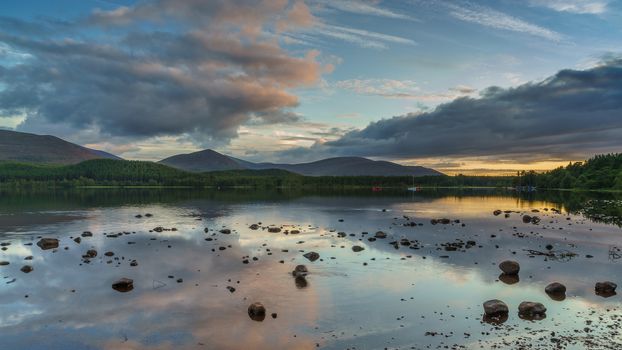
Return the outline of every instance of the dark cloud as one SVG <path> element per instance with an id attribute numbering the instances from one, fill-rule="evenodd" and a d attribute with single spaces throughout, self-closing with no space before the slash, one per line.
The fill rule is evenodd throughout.
<path id="1" fill-rule="evenodd" d="M 250 122 L 267 124 L 299 121 L 299 116 L 290 111 L 298 105 L 298 98 L 288 89 L 316 84 L 324 68 L 316 61 L 317 51 L 294 55 L 283 50 L 275 39 L 263 31 L 277 26 L 277 21 L 295 7 L 287 1 L 274 0 L 254 1 L 180 1 L 161 0 L 141 3 L 135 7 L 121 7 L 112 11 L 98 11 L 91 16 L 73 23 L 74 30 L 50 37 L 44 34 L 51 22 L 42 23 L 0 18 L 0 27 L 13 26 L 13 31 L 0 31 L 0 43 L 28 57 L 15 64 L 0 66 L 0 115 L 26 115 L 26 120 L 19 128 L 25 130 L 38 130 L 39 126 L 59 125 L 76 130 L 97 130 L 102 136 L 147 137 L 162 135 L 201 135 L 202 140 L 208 139 L 226 141 L 236 136 L 239 126 Z M 80 35 L 72 35 L 80 25 L 84 29 Z M 150 20 L 156 24 L 142 25 Z M 290 18 L 289 26 L 296 25 Z"/>
<path id="2" fill-rule="evenodd" d="M 363 129 L 349 132 L 337 140 L 315 145 L 311 148 L 290 150 L 283 154 L 284 158 L 299 157 L 314 158 L 332 155 L 348 155 L 375 156 L 388 158 L 465 157 L 486 157 L 490 159 L 501 159 L 508 156 L 526 161 L 583 157 L 602 152 L 620 151 L 622 146 L 622 59 L 610 59 L 589 70 L 563 70 L 541 82 L 524 84 L 515 88 L 505 89 L 497 87 L 488 88 L 477 98 L 463 97 L 437 107 L 434 111 L 390 118 L 371 123 Z"/>

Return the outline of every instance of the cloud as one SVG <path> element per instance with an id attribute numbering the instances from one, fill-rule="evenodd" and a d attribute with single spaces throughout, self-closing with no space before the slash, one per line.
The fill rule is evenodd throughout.
<path id="1" fill-rule="evenodd" d="M 321 23 L 307 32 L 312 35 L 316 35 L 325 36 L 358 45 L 365 48 L 382 49 L 387 49 L 387 43 L 406 45 L 416 45 L 417 43 L 410 39 L 366 30 Z"/>
<path id="2" fill-rule="evenodd" d="M 340 89 L 352 91 L 362 95 L 377 96 L 394 99 L 409 99 L 432 102 L 443 101 L 454 99 L 460 96 L 468 95 L 474 93 L 476 89 L 466 86 L 458 86 L 450 88 L 448 92 L 440 93 L 423 93 L 415 81 L 411 80 L 379 79 L 351 79 L 334 82 L 333 86 Z"/>
<path id="3" fill-rule="evenodd" d="M 532 35 L 553 41 L 560 41 L 564 38 L 561 34 L 543 27 L 527 22 L 523 20 L 485 6 L 468 3 L 462 5 L 458 5 L 454 3 L 445 3 L 450 10 L 449 14 L 453 17 L 463 21 L 474 23 L 487 27 Z"/>
<path id="4" fill-rule="evenodd" d="M 528 162 L 551 159 L 581 159 L 594 154 L 619 150 L 622 144 L 622 59 L 607 61 L 596 67 L 586 70 L 563 70 L 543 81 L 528 83 L 509 89 L 491 87 L 482 92 L 478 98 L 463 97 L 437 107 L 434 111 L 395 117 L 374 122 L 360 130 L 350 131 L 337 140 L 316 144 L 309 148 L 297 148 L 284 153 L 283 158 L 316 158 L 339 155 L 353 155 L 401 159 L 435 157 L 488 157 L 493 160 L 506 158 L 519 159 Z"/>
<path id="5" fill-rule="evenodd" d="M 580 14 L 601 14 L 606 12 L 609 1 L 607 0 L 530 0 L 529 3 L 533 6 L 537 6 L 546 7 L 561 12 L 566 12 Z"/>
<path id="6" fill-rule="evenodd" d="M 342 0 L 338 1 L 316 0 L 315 2 L 324 6 L 341 11 L 364 15 L 369 15 L 397 19 L 414 20 L 413 17 L 384 8 L 374 4 L 372 2 L 362 1 Z"/>
<path id="7" fill-rule="evenodd" d="M 130 137 L 147 137 L 184 134 L 201 136 L 202 141 L 225 142 L 237 136 L 238 127 L 247 123 L 272 123 L 295 122 L 299 119 L 291 110 L 300 102 L 290 89 L 316 85 L 322 74 L 333 68 L 318 62 L 319 52 L 313 49 L 295 56 L 282 48 L 277 41 L 263 32 L 309 27 L 312 20 L 304 3 L 277 0 L 247 1 L 158 0 L 140 3 L 134 7 L 119 7 L 111 11 L 98 11 L 74 25 L 87 26 L 98 33 L 93 35 L 43 36 L 36 31 L 36 22 L 28 23 L 11 32 L 0 32 L 0 46 L 28 56 L 16 65 L 0 65 L 0 115 L 25 114 L 27 119 L 17 128 L 26 131 L 40 129 L 41 125 L 61 125 L 76 133 L 82 130 L 97 130 L 104 140 L 107 136 Z M 143 25 L 149 21 L 158 22 L 157 26 Z"/>

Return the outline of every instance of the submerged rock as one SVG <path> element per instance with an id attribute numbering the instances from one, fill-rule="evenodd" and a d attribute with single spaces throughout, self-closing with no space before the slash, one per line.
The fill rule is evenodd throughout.
<path id="1" fill-rule="evenodd" d="M 275 233 L 277 233 L 281 232 L 281 228 L 277 227 L 269 227 L 268 230 L 268 232 Z"/>
<path id="2" fill-rule="evenodd" d="M 4 266 L 9 265 L 9 262 L 7 261 L 0 261 L 0 266 Z"/>
<path id="3" fill-rule="evenodd" d="M 320 255 L 316 252 L 308 252 L 303 255 L 303 257 L 307 258 L 309 261 L 313 262 L 319 259 L 320 257 Z"/>
<path id="4" fill-rule="evenodd" d="M 248 307 L 248 314 L 249 316 L 252 320 L 260 322 L 264 320 L 266 315 L 266 310 L 264 306 L 259 302 L 255 302 Z"/>
<path id="5" fill-rule="evenodd" d="M 523 215 L 522 218 L 523 223 L 530 223 L 532 219 L 532 217 L 530 215 Z"/>
<path id="6" fill-rule="evenodd" d="M 113 289 L 119 292 L 128 292 L 132 290 L 133 290 L 134 286 L 133 285 L 133 280 L 128 278 L 121 278 L 113 283 L 112 286 Z"/>
<path id="7" fill-rule="evenodd" d="M 494 300 L 489 300 L 483 303 L 484 312 L 486 316 L 492 317 L 496 317 L 509 314 L 508 306 L 501 300 L 493 299 Z"/>
<path id="8" fill-rule="evenodd" d="M 59 240 L 54 238 L 42 238 L 37 242 L 37 246 L 38 246 L 43 250 L 58 248 L 59 244 Z"/>
<path id="9" fill-rule="evenodd" d="M 493 215 L 497 216 L 503 213 L 502 212 L 501 210 L 495 210 L 493 213 Z"/>
<path id="10" fill-rule="evenodd" d="M 229 229 L 222 229 L 221 228 L 220 233 L 225 234 L 231 234 L 231 230 Z"/>
<path id="11" fill-rule="evenodd" d="M 363 251 L 366 248 L 356 245 L 352 247 L 352 251 L 357 252 Z"/>
<path id="12" fill-rule="evenodd" d="M 504 274 L 509 275 L 516 275 L 520 272 L 520 267 L 519 263 L 515 261 L 507 260 L 508 261 L 504 261 L 499 264 L 499 268 L 503 271 Z"/>
<path id="13" fill-rule="evenodd" d="M 26 266 L 23 266 L 20 270 L 25 273 L 29 273 L 33 271 L 34 270 L 32 266 L 28 265 L 24 265 Z"/>
<path id="14" fill-rule="evenodd" d="M 259 225 L 257 224 L 253 224 L 248 227 L 252 230 L 257 230 L 259 229 Z"/>

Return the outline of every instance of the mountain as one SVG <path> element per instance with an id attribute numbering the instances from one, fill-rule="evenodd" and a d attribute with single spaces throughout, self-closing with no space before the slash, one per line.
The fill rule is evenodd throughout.
<path id="1" fill-rule="evenodd" d="M 211 150 L 205 150 L 193 153 L 178 155 L 165 159 L 159 162 L 183 170 L 197 172 L 203 172 L 221 170 L 231 170 L 248 169 L 252 170 L 279 169 L 307 176 L 434 176 L 443 174 L 435 170 L 419 166 L 405 166 L 386 161 L 376 161 L 360 157 L 339 157 L 326 159 L 308 163 L 290 164 L 262 163 L 255 163 L 227 156 Z"/>
<path id="2" fill-rule="evenodd" d="M 177 155 L 161 160 L 159 163 L 183 170 L 194 172 L 202 172 L 215 171 L 230 170 L 247 169 L 248 167 L 243 166 L 233 159 L 209 149 L 188 154 L 183 154 Z"/>
<path id="3" fill-rule="evenodd" d="M 0 161 L 9 161 L 35 163 L 56 164 L 75 164 L 86 160 L 97 159 L 122 159 L 106 152 L 91 149 L 71 143 L 54 136 L 33 134 L 0 129 Z"/>

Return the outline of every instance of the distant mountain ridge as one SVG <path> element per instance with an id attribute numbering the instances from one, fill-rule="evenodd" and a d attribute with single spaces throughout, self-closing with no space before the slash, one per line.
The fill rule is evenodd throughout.
<path id="1" fill-rule="evenodd" d="M 376 161 L 360 157 L 337 157 L 320 160 L 313 162 L 294 164 L 262 163 L 255 163 L 227 156 L 212 150 L 204 150 L 188 154 L 182 154 L 170 157 L 160 161 L 159 163 L 187 171 L 200 172 L 248 169 L 253 170 L 280 169 L 307 176 L 437 176 L 443 174 L 435 170 L 419 166 L 406 166 L 386 161 Z"/>
<path id="2" fill-rule="evenodd" d="M 0 161 L 8 161 L 51 164 L 74 164 L 93 159 L 121 159 L 121 158 L 106 152 L 88 148 L 66 141 L 54 136 L 46 135 L 39 135 L 8 130 L 0 129 Z"/>

